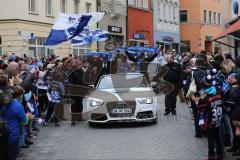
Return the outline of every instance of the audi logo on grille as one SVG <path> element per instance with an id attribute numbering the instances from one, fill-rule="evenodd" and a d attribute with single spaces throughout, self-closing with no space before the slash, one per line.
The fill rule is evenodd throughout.
<path id="1" fill-rule="evenodd" d="M 128 105 L 124 102 L 118 102 L 117 105 L 119 107 L 126 107 Z"/>

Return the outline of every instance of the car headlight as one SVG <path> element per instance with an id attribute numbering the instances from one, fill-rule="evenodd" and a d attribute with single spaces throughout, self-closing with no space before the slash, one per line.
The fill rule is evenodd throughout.
<path id="1" fill-rule="evenodd" d="M 90 100 L 90 106 L 94 107 L 98 106 L 102 106 L 104 103 L 104 101 L 100 100 Z"/>
<path id="2" fill-rule="evenodd" d="M 137 101 L 141 104 L 152 104 L 153 103 L 153 99 L 151 98 L 142 98 Z"/>

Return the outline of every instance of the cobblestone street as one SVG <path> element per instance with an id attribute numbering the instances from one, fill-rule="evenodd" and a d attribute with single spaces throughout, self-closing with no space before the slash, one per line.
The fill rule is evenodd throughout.
<path id="1" fill-rule="evenodd" d="M 50 127 L 42 128 L 38 137 L 35 142 L 35 145 L 26 151 L 27 156 L 23 159 L 32 160 L 38 160 L 52 159 L 56 160 L 61 159 L 180 159 L 184 160 L 191 159 L 204 159 L 207 152 L 207 146 L 206 139 L 198 139 L 194 138 L 194 134 L 192 118 L 190 113 L 190 109 L 184 104 L 178 104 L 177 109 L 178 113 L 178 117 L 168 117 L 160 116 L 159 121 L 157 125 L 140 124 L 124 124 L 105 126 L 101 126 L 93 128 L 89 127 L 87 122 L 82 122 L 73 127 L 67 122 L 63 122 L 59 128 L 50 125 Z M 160 111 L 162 116 L 164 107 L 163 102 L 164 102 L 163 97 L 159 97 L 159 101 L 161 105 Z"/>

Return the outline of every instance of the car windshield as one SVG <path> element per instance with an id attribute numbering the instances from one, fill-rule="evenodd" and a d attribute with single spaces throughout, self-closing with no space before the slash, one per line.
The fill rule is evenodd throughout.
<path id="1" fill-rule="evenodd" d="M 104 76 L 100 81 L 99 86 L 98 84 L 98 89 L 106 89 L 123 88 L 144 87 L 148 87 L 148 84 L 146 80 L 143 75 L 137 74 L 135 75 L 122 74 L 118 75 L 114 75 Z"/>

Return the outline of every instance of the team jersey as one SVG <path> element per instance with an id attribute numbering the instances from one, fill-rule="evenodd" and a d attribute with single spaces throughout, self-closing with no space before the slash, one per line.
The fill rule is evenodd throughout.
<path id="1" fill-rule="evenodd" d="M 218 93 L 215 95 L 208 94 L 204 93 L 202 93 L 198 104 L 199 108 L 200 114 L 199 124 L 204 126 L 206 128 L 217 128 L 221 126 L 222 116 L 223 111 L 222 108 L 223 104 L 222 97 L 220 93 Z"/>

